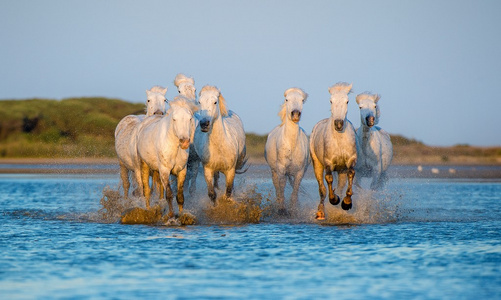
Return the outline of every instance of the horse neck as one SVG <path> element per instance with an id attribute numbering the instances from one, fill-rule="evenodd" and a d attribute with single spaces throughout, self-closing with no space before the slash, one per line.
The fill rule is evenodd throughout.
<path id="1" fill-rule="evenodd" d="M 286 119 L 284 123 L 284 134 L 287 139 L 291 141 L 291 145 L 296 145 L 299 134 L 300 129 L 299 124 L 294 122 L 286 117 Z"/>
<path id="2" fill-rule="evenodd" d="M 209 133 L 209 137 L 213 142 L 217 139 L 218 143 L 221 138 L 222 141 L 226 137 L 227 131 L 225 127 L 225 125 L 223 121 L 223 117 L 219 114 L 218 116 L 213 119 L 213 124 Z"/>
<path id="3" fill-rule="evenodd" d="M 162 132 L 161 136 L 166 138 L 166 139 L 170 141 L 174 141 L 178 140 L 177 136 L 175 135 L 174 128 L 172 122 L 172 113 L 162 118 L 161 123 L 161 128 Z"/>

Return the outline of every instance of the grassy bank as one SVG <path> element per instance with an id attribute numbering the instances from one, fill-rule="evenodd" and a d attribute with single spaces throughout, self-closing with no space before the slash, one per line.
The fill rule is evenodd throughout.
<path id="1" fill-rule="evenodd" d="M 141 114 L 144 110 L 144 103 L 131 103 L 117 99 L 99 98 L 72 98 L 59 101 L 47 99 L 13 100 L 0 101 L 0 158 L 50 158 L 54 159 L 75 158 L 115 158 L 114 143 L 114 130 L 119 121 L 125 116 L 131 114 Z M 493 147 L 489 148 L 464 145 L 449 147 L 432 147 L 415 140 L 392 134 L 392 140 L 394 147 L 394 164 L 501 164 L 501 147 Z M 266 135 L 247 133 L 247 150 L 249 158 L 255 162 L 264 162 L 264 147 L 266 140 Z"/>

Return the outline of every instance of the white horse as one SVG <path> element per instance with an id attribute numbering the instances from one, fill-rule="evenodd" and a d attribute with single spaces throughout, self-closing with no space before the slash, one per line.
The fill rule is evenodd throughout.
<path id="1" fill-rule="evenodd" d="M 383 188 L 388 178 L 386 172 L 391 162 L 393 153 L 393 149 L 390 136 L 386 131 L 377 126 L 380 116 L 380 111 L 378 103 L 380 96 L 366 92 L 356 96 L 356 101 L 360 109 L 361 121 L 361 125 L 357 130 L 357 147 L 358 159 L 356 167 L 357 177 L 357 182 L 359 177 L 372 177 L 371 189 Z"/>
<path id="2" fill-rule="evenodd" d="M 189 100 L 182 96 L 177 96 L 170 103 L 170 108 L 164 116 L 155 116 L 144 121 L 140 126 L 138 132 L 137 150 L 141 163 L 141 172 L 146 202 L 146 207 L 149 208 L 149 200 L 151 192 L 148 183 L 148 177 L 150 170 L 159 172 L 161 181 L 169 207 L 169 216 L 174 216 L 172 201 L 173 195 L 170 183 L 170 174 L 177 176 L 177 195 L 176 199 L 179 207 L 179 213 L 182 213 L 184 201 L 183 189 L 186 172 L 186 166 L 188 158 L 188 150 L 190 143 L 193 139 L 195 124 L 193 117 L 193 112 L 198 108 Z"/>
<path id="3" fill-rule="evenodd" d="M 326 194 L 326 189 L 323 180 L 324 171 L 329 190 L 329 200 L 331 204 L 336 205 L 340 202 L 340 198 L 334 192 L 332 188 L 333 179 L 332 172 L 337 172 L 338 176 L 337 189 L 341 194 L 346 182 L 348 176 L 348 186 L 345 197 L 342 203 L 342 208 L 347 211 L 352 207 L 352 203 L 351 199 L 353 178 L 355 174 L 354 168 L 357 160 L 356 141 L 356 135 L 354 127 L 346 117 L 349 99 L 348 95 L 353 85 L 345 83 L 338 83 L 329 88 L 331 108 L 331 118 L 320 120 L 314 127 L 310 139 L 310 151 L 314 169 L 315 176 L 319 186 L 320 202 L 316 216 L 317 219 L 325 219 L 325 214 L 324 201 Z"/>
<path id="4" fill-rule="evenodd" d="M 196 182 L 200 161 L 200 159 L 196 153 L 193 143 L 191 143 L 189 151 L 189 156 L 187 166 L 187 172 L 186 181 L 189 188 L 189 191 L 192 195 L 196 190 Z M 195 102 L 196 104 L 196 89 L 194 85 L 195 83 L 193 77 L 188 77 L 180 73 L 175 78 L 174 83 L 178 90 L 179 94 Z M 197 117 L 195 113 L 195 120 L 197 126 Z"/>
<path id="5" fill-rule="evenodd" d="M 245 134 L 242 122 L 236 113 L 227 110 L 225 100 L 218 89 L 213 86 L 204 86 L 199 94 L 200 112 L 199 110 L 200 120 L 199 125 L 196 130 L 194 143 L 195 149 L 203 164 L 205 180 L 207 185 L 209 198 L 215 203 L 216 199 L 216 194 L 213 181 L 217 172 L 222 172 L 226 178 L 226 196 L 231 198 L 235 174 L 243 168 L 246 162 L 246 157 Z"/>
<path id="6" fill-rule="evenodd" d="M 301 116 L 303 105 L 307 98 L 307 94 L 302 90 L 298 88 L 290 88 L 284 92 L 285 100 L 279 113 L 282 123 L 273 129 L 268 136 L 265 147 L 265 158 L 271 169 L 273 183 L 275 187 L 277 200 L 280 214 L 286 214 L 284 199 L 284 193 L 287 176 L 293 188 L 291 196 L 291 204 L 293 208 L 297 208 L 298 193 L 301 181 L 309 165 L 309 151 L 308 138 L 305 132 L 298 124 Z"/>
<path id="7" fill-rule="evenodd" d="M 130 185 L 129 176 L 129 172 L 132 172 L 134 180 L 133 182 L 136 187 L 136 193 L 141 194 L 143 193 L 143 188 L 141 179 L 139 159 L 137 154 L 136 139 L 137 130 L 140 124 L 147 116 L 158 115 L 163 115 L 165 112 L 165 105 L 167 101 L 165 97 L 167 89 L 159 86 L 155 86 L 149 90 L 146 90 L 147 97 L 146 108 L 146 115 L 129 115 L 123 118 L 118 124 L 115 131 L 115 148 L 119 161 L 121 179 L 124 191 L 124 196 L 128 197 Z"/>

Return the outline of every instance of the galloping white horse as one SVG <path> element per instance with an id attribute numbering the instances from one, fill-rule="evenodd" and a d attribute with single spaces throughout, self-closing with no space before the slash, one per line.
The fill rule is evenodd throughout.
<path id="1" fill-rule="evenodd" d="M 129 176 L 129 171 L 133 172 L 134 184 L 137 188 L 136 192 L 142 195 L 143 191 L 143 187 L 141 179 L 139 158 L 137 154 L 136 137 L 138 126 L 147 116 L 158 115 L 163 115 L 165 112 L 165 104 L 167 101 L 165 97 L 167 89 L 159 86 L 155 86 L 146 92 L 147 96 L 146 109 L 146 115 L 129 115 L 123 118 L 118 124 L 115 131 L 115 148 L 119 161 L 121 179 L 124 191 L 124 196 L 128 197 L 130 185 Z"/>
<path id="2" fill-rule="evenodd" d="M 204 169 L 204 174 L 208 190 L 208 195 L 214 204 L 216 200 L 216 194 L 213 181 L 217 172 L 222 172 L 226 178 L 226 196 L 230 197 L 232 193 L 235 173 L 243 168 L 246 162 L 245 134 L 242 122 L 236 113 L 227 110 L 225 100 L 218 89 L 213 86 L 204 86 L 199 93 L 200 111 L 199 110 L 200 122 L 196 130 L 194 143 L 196 151 L 202 162 Z"/>
<path id="3" fill-rule="evenodd" d="M 293 188 L 291 196 L 291 203 L 293 208 L 297 207 L 298 193 L 301 181 L 309 165 L 309 151 L 308 138 L 305 132 L 298 124 L 301 116 L 303 104 L 306 101 L 307 95 L 304 91 L 298 88 L 290 88 L 284 92 L 285 100 L 279 113 L 282 123 L 273 129 L 268 136 L 265 148 L 265 158 L 271 169 L 273 183 L 275 187 L 277 200 L 280 214 L 286 214 L 284 199 L 284 193 L 286 181 L 287 176 Z"/>
<path id="4" fill-rule="evenodd" d="M 142 123 L 139 128 L 138 135 L 137 149 L 141 163 L 141 172 L 146 202 L 146 207 L 149 208 L 149 200 L 151 191 L 148 184 L 148 175 L 150 170 L 159 171 L 161 182 L 165 191 L 165 197 L 169 206 L 169 216 L 174 216 L 172 201 L 173 195 L 169 178 L 171 174 L 177 176 L 177 201 L 179 209 L 179 213 L 182 213 L 184 201 L 183 189 L 186 172 L 186 165 L 188 158 L 188 150 L 190 143 L 193 139 L 195 124 L 193 117 L 193 111 L 199 109 L 189 100 L 182 96 L 177 96 L 170 103 L 170 108 L 164 117 L 154 117 Z"/>
<path id="5" fill-rule="evenodd" d="M 196 181 L 198 173 L 199 163 L 200 165 L 200 159 L 196 153 L 193 143 L 191 143 L 189 151 L 189 156 L 187 166 L 187 172 L 186 181 L 188 185 L 190 194 L 193 194 L 196 190 Z M 191 100 L 195 103 L 196 99 L 196 89 L 194 85 L 194 80 L 192 77 L 188 77 L 180 73 L 175 78 L 174 83 L 178 90 L 179 94 Z M 197 126 L 197 116 L 195 113 L 195 121 Z"/>
<path id="6" fill-rule="evenodd" d="M 372 177 L 371 189 L 378 189 L 383 187 L 387 180 L 387 176 L 386 172 L 391 162 L 393 153 L 393 149 L 390 137 L 388 133 L 376 125 L 379 123 L 380 111 L 378 103 L 380 96 L 366 92 L 356 96 L 356 101 L 360 109 L 361 121 L 361 125 L 357 130 L 357 147 L 358 159 L 356 167 L 357 177 Z"/>
<path id="7" fill-rule="evenodd" d="M 329 191 L 329 200 L 331 204 L 336 205 L 340 202 L 340 198 L 334 192 L 332 188 L 333 179 L 332 172 L 338 172 L 338 179 L 337 188 L 340 193 L 346 184 L 346 179 L 348 176 L 348 186 L 345 197 L 342 203 L 342 208 L 347 211 L 352 207 L 352 203 L 351 199 L 353 178 L 355 174 L 354 168 L 357 160 L 356 141 L 356 135 L 354 127 L 346 117 L 349 99 L 347 94 L 351 91 L 352 85 L 345 83 L 338 83 L 329 88 L 331 107 L 331 118 L 320 120 L 314 127 L 310 139 L 310 149 L 315 175 L 319 186 L 320 202 L 316 216 L 317 219 L 325 219 L 325 214 L 324 201 L 326 194 L 326 189 L 323 180 L 324 169 Z"/>

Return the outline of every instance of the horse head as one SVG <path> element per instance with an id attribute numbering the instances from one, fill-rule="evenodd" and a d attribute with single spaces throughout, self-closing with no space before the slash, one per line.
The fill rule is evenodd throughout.
<path id="1" fill-rule="evenodd" d="M 159 115 L 163 115 L 165 112 L 165 104 L 167 103 L 167 99 L 165 97 L 166 91 L 167 93 L 167 89 L 159 86 L 153 86 L 150 90 L 146 90 L 147 98 L 146 116 Z"/>
<path id="2" fill-rule="evenodd" d="M 352 84 L 341 82 L 337 83 L 329 88 L 329 92 L 331 95 L 330 99 L 331 107 L 331 117 L 333 120 L 333 125 L 335 130 L 339 132 L 343 131 L 345 126 L 349 100 L 348 94 L 351 92 Z"/>
<path id="3" fill-rule="evenodd" d="M 179 94 L 188 98 L 189 99 L 195 100 L 196 96 L 196 89 L 194 85 L 194 80 L 192 77 L 188 77 L 183 74 L 179 73 L 175 78 L 174 83 L 178 90 Z"/>
<path id="4" fill-rule="evenodd" d="M 177 96 L 170 103 L 171 108 L 169 110 L 168 114 L 172 120 L 172 124 L 174 133 L 179 140 L 179 146 L 184 150 L 188 149 L 189 145 L 193 141 L 195 129 L 195 122 L 193 118 L 193 114 L 198 108 L 187 98 L 183 96 Z"/>
<path id="5" fill-rule="evenodd" d="M 202 132 L 208 132 L 210 129 L 214 121 L 221 116 L 227 116 L 228 114 L 225 100 L 217 87 L 205 85 L 201 90 L 199 94 L 199 98 L 200 110 L 199 114 L 200 116 L 200 127 Z"/>
<path id="6" fill-rule="evenodd" d="M 356 101 L 360 108 L 361 122 L 364 126 L 371 127 L 377 124 L 379 120 L 380 110 L 379 112 L 379 107 L 377 103 L 381 97 L 377 94 L 372 94 L 368 92 L 364 92 L 356 96 Z"/>
<path id="7" fill-rule="evenodd" d="M 282 109 L 279 114 L 282 120 L 282 123 L 285 122 L 285 118 L 289 118 L 292 122 L 297 123 L 300 121 L 301 114 L 302 112 L 303 104 L 306 100 L 308 96 L 302 89 L 298 88 L 290 88 L 285 91 L 284 95 L 285 99 Z"/>

